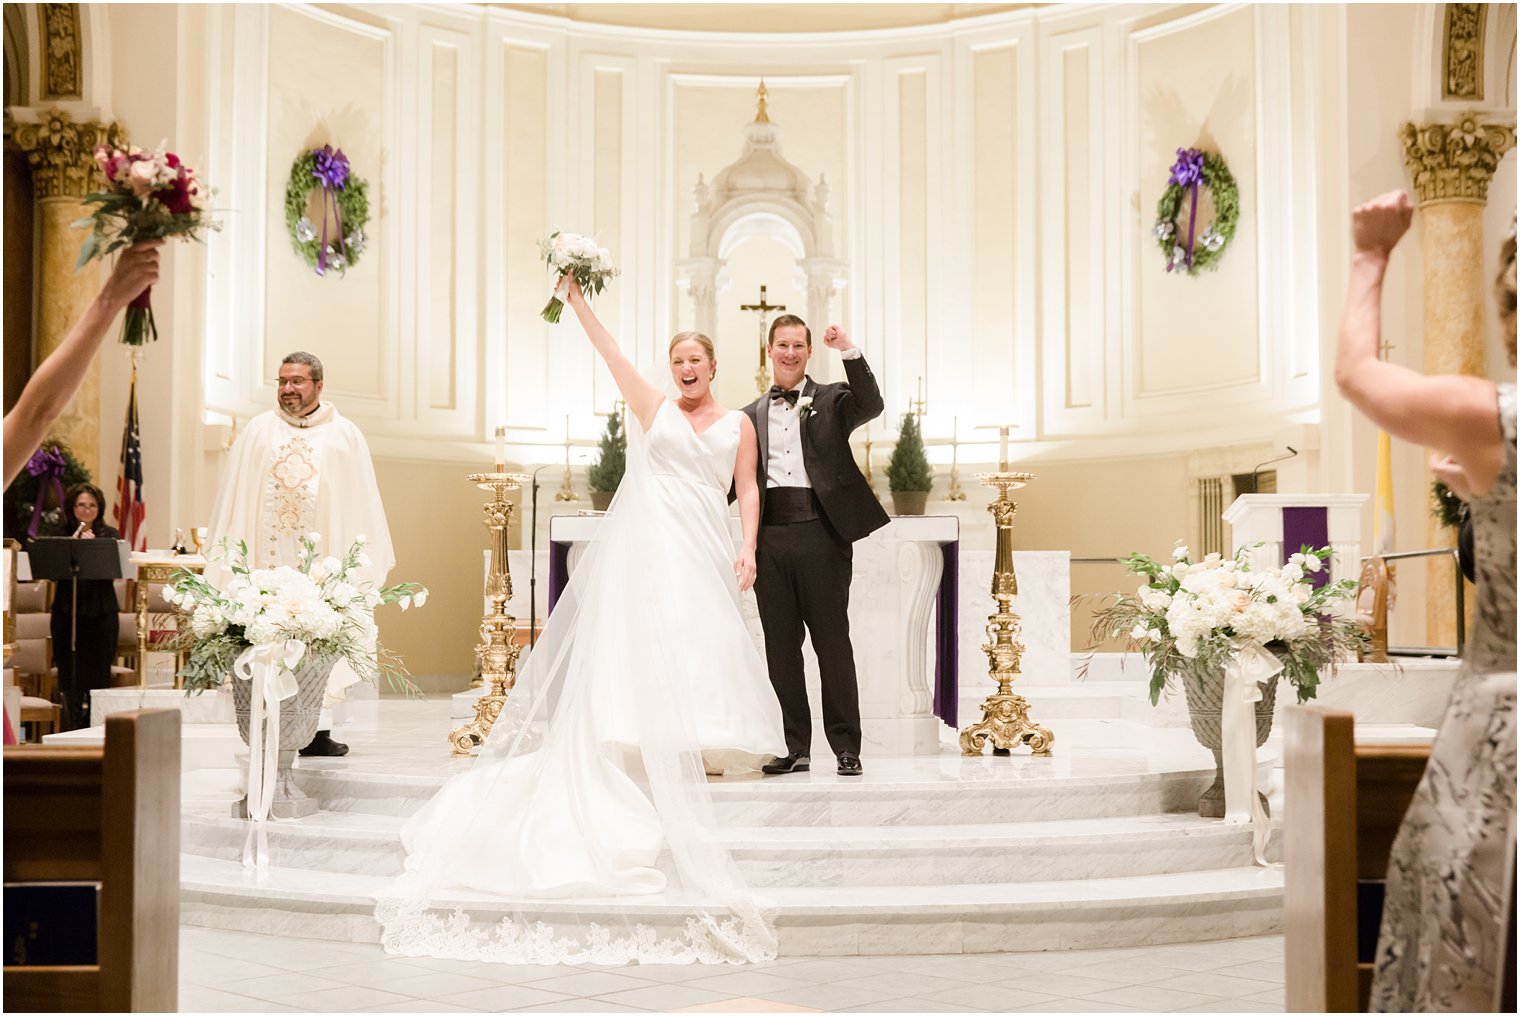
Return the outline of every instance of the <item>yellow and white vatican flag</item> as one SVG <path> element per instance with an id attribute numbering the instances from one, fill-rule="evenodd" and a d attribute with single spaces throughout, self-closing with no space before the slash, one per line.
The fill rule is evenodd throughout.
<path id="1" fill-rule="evenodd" d="M 1261 698 L 1260 683 L 1275 679 L 1283 668 L 1281 662 L 1257 642 L 1250 642 L 1241 648 L 1226 668 L 1221 711 L 1221 736 L 1225 797 L 1225 822 L 1232 824 L 1252 824 L 1253 856 L 1259 865 L 1268 866 L 1264 852 L 1270 836 L 1270 822 L 1261 801 L 1256 784 L 1256 729 L 1255 706 Z"/>
<path id="2" fill-rule="evenodd" d="M 1375 554 L 1382 555 L 1392 552 L 1394 548 L 1394 502 L 1391 457 L 1391 437 L 1386 431 L 1379 431 L 1378 438 L 1377 470 L 1375 495 L 1374 528 L 1372 546 Z"/>
<path id="3" fill-rule="evenodd" d="M 295 696 L 299 689 L 294 671 L 305 652 L 305 645 L 295 639 L 282 642 L 250 646 L 238 657 L 233 667 L 234 679 L 250 681 L 249 758 L 247 781 L 247 807 L 251 823 L 243 854 L 243 867 L 248 868 L 268 868 L 267 838 L 262 825 L 268 819 L 276 790 L 280 736 L 280 708 L 283 701 Z"/>

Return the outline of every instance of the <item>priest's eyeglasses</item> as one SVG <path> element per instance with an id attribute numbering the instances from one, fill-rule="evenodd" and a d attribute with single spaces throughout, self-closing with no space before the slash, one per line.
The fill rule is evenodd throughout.
<path id="1" fill-rule="evenodd" d="M 312 379 L 296 377 L 297 378 L 278 378 L 274 379 L 274 385 L 277 389 L 290 388 L 300 389 L 309 386 L 313 383 Z"/>

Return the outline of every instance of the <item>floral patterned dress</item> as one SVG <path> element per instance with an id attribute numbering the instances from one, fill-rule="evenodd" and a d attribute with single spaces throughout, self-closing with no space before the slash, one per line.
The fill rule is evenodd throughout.
<path id="1" fill-rule="evenodd" d="M 1370 1011 L 1496 1011 L 1506 964 L 1514 959 L 1506 949 L 1514 890 L 1516 762 L 1516 394 L 1514 385 L 1500 385 L 1497 406 L 1505 444 L 1504 462 L 1492 490 L 1470 504 L 1474 525 L 1478 615 L 1428 766 L 1391 850 L 1387 892 L 1370 1001 Z"/>

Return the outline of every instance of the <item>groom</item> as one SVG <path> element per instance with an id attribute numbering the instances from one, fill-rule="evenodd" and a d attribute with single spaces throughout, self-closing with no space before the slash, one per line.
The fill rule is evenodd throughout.
<path id="1" fill-rule="evenodd" d="M 769 675 L 782 709 L 788 754 L 762 767 L 768 775 L 810 770 L 812 727 L 804 675 L 802 647 L 805 626 L 820 664 L 824 731 L 837 758 L 839 775 L 860 776 L 861 733 L 857 681 L 847 611 L 852 569 L 852 544 L 888 522 L 888 517 L 857 467 L 848 442 L 851 432 L 882 412 L 884 404 L 875 379 L 860 351 L 837 325 L 829 326 L 822 341 L 842 355 L 847 382 L 820 385 L 804 374 L 812 351 L 811 332 L 801 318 L 786 313 L 772 321 L 767 342 L 775 383 L 767 394 L 746 407 L 758 437 L 757 481 L 761 496 L 761 523 L 757 544 L 755 589 L 764 632 Z"/>

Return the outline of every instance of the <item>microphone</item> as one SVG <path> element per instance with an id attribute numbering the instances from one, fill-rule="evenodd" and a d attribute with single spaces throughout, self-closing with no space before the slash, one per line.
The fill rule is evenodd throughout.
<path id="1" fill-rule="evenodd" d="M 536 544 L 537 528 L 536 524 L 537 498 L 539 489 L 538 474 L 541 469 L 549 467 L 552 463 L 544 463 L 534 468 L 531 474 L 530 497 L 530 541 L 529 620 L 529 650 L 536 644 Z"/>
<path id="2" fill-rule="evenodd" d="M 1287 450 L 1287 454 L 1268 459 L 1256 466 L 1252 473 L 1252 493 L 1256 492 L 1259 485 L 1259 474 L 1263 466 L 1288 459 L 1296 456 L 1299 452 L 1291 446 L 1285 446 Z"/>

